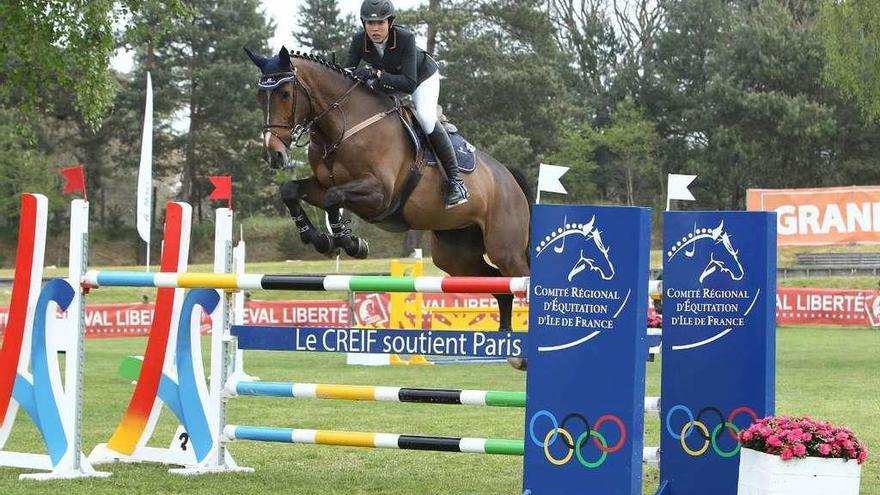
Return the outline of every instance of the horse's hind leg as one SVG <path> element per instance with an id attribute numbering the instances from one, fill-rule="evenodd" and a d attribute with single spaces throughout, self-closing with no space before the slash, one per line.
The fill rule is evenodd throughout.
<path id="1" fill-rule="evenodd" d="M 432 255 L 435 265 L 453 275 L 464 276 L 479 276 L 494 277 L 501 276 L 502 272 L 498 268 L 487 263 L 484 253 L 483 234 L 477 226 L 458 230 L 434 232 L 432 248 Z M 498 329 L 505 331 L 512 329 L 512 308 L 513 296 L 509 294 L 493 294 L 498 303 L 500 324 Z"/>
<path id="2" fill-rule="evenodd" d="M 502 274 L 498 269 L 488 264 L 484 258 L 483 236 L 479 229 L 473 227 L 454 231 L 442 231 L 433 233 L 432 242 L 432 259 L 437 266 L 451 275 L 464 276 L 498 276 Z M 499 305 L 500 331 L 512 331 L 512 314 L 513 296 L 509 294 L 493 294 Z M 508 358 L 508 362 L 515 368 L 521 370 L 525 370 L 526 362 L 524 358 Z"/>
<path id="3" fill-rule="evenodd" d="M 501 272 L 486 263 L 483 257 L 482 235 L 477 227 L 471 227 L 463 229 L 450 231 L 434 231 L 432 237 L 432 259 L 437 267 L 454 276 L 498 276 Z"/>
<path id="4" fill-rule="evenodd" d="M 520 205 L 514 202 L 504 209 L 504 217 L 500 218 L 499 214 L 494 215 L 484 224 L 483 241 L 486 255 L 493 265 L 497 266 L 502 275 L 512 277 L 529 276 L 528 246 L 529 230 L 529 218 L 528 205 L 524 203 Z M 513 295 L 507 295 L 495 295 L 498 300 L 501 319 L 501 330 L 512 330 L 512 309 Z M 527 365 L 526 358 L 508 358 L 508 362 L 516 369 L 525 370 Z M 518 211 L 518 205 L 522 211 Z"/>
<path id="5" fill-rule="evenodd" d="M 328 255 L 333 252 L 334 246 L 330 238 L 314 226 L 302 208 L 301 200 L 308 195 L 312 197 L 322 196 L 322 191 L 313 177 L 308 179 L 287 182 L 281 186 L 280 193 L 282 200 L 287 208 L 299 231 L 302 242 L 306 244 L 312 244 L 319 253 Z"/>
<path id="6" fill-rule="evenodd" d="M 451 231 L 433 231 L 432 246 L 432 259 L 437 266 L 451 275 L 460 276 L 481 276 L 492 277 L 501 275 L 500 271 L 486 262 L 483 256 L 484 250 L 481 232 L 475 227 Z M 513 296 L 509 294 L 493 294 L 499 305 L 500 330 L 511 330 Z"/>

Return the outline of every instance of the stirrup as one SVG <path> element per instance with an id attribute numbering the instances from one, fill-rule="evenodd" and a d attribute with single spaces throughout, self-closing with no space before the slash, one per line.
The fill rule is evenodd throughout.
<path id="1" fill-rule="evenodd" d="M 447 181 L 447 191 L 445 199 L 445 205 L 446 209 L 454 208 L 455 207 L 468 202 L 469 194 L 461 179 L 451 179 Z"/>

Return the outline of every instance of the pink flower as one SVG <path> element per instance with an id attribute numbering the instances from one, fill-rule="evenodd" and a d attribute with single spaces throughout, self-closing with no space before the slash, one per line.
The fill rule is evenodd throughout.
<path id="1" fill-rule="evenodd" d="M 868 451 L 858 440 L 850 429 L 833 426 L 825 422 L 815 420 L 809 417 L 769 416 L 755 421 L 739 433 L 738 439 L 744 447 L 779 456 L 784 460 L 789 460 L 795 457 L 817 456 L 831 458 L 856 459 L 860 464 L 868 458 Z"/>

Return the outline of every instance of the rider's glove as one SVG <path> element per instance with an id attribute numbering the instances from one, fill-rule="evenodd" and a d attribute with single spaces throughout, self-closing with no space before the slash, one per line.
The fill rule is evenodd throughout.
<path id="1" fill-rule="evenodd" d="M 366 66 L 356 69 L 353 73 L 354 77 L 362 81 L 367 81 L 374 78 L 378 77 L 377 70 L 372 67 Z"/>

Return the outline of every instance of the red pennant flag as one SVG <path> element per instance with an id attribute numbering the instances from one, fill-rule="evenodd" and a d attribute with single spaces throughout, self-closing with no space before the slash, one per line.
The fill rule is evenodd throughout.
<path id="1" fill-rule="evenodd" d="M 213 190 L 208 199 L 215 200 L 227 200 L 229 208 L 231 209 L 232 191 L 232 180 L 231 176 L 210 176 L 209 178 L 215 189 Z"/>
<path id="2" fill-rule="evenodd" d="M 66 181 L 62 192 L 65 193 L 82 192 L 85 200 L 87 200 L 87 193 L 85 185 L 84 172 L 84 168 L 82 164 L 63 168 L 59 171 Z"/>

